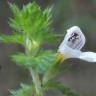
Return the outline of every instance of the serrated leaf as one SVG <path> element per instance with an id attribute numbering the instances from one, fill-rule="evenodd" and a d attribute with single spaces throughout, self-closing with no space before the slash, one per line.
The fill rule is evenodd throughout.
<path id="1" fill-rule="evenodd" d="M 24 35 L 28 34 L 26 35 L 30 34 L 29 37 L 30 38 L 35 38 L 36 40 L 36 38 L 40 40 L 38 41 L 42 40 L 43 43 L 44 37 L 46 35 L 48 35 L 49 31 L 47 31 L 51 29 L 49 27 L 51 20 L 51 12 L 52 8 L 51 7 L 49 8 L 45 8 L 47 9 L 43 10 L 38 6 L 40 5 L 37 5 L 34 1 L 33 3 L 29 3 L 26 5 L 24 5 L 22 9 L 19 9 L 18 6 L 17 6 L 14 4 L 10 4 L 10 7 L 13 13 L 14 17 L 12 18 L 10 18 L 10 20 L 9 25 L 13 28 L 18 31 L 22 31 L 22 33 L 26 34 Z M 15 12 L 15 11 L 19 13 L 18 14 L 16 13 Z"/>
<path id="2" fill-rule="evenodd" d="M 13 4 L 9 3 L 10 7 L 10 8 L 12 11 L 14 16 L 11 19 L 10 17 L 9 25 L 18 32 L 22 32 L 22 34 L 26 36 L 26 34 L 29 38 L 34 40 L 34 39 L 39 42 L 42 43 L 50 41 L 49 42 L 53 41 L 56 42 L 55 36 L 56 37 L 58 37 L 53 34 L 52 35 L 50 25 L 52 21 L 51 19 L 52 15 L 52 13 L 51 12 L 53 8 L 53 5 L 51 8 L 51 6 L 46 8 L 45 10 L 42 10 L 39 5 L 34 2 L 32 3 L 28 3 L 27 5 L 23 5 L 23 8 L 21 9 L 15 4 Z"/>
<path id="3" fill-rule="evenodd" d="M 9 5 L 12 12 L 13 12 L 14 16 L 15 16 L 20 13 L 20 9 L 18 8 L 19 7 L 15 5 L 17 4 L 11 4 L 9 1 L 8 3 Z"/>
<path id="4" fill-rule="evenodd" d="M 55 59 L 56 55 L 54 52 L 50 51 L 46 51 L 41 53 L 40 54 L 36 60 L 38 64 L 38 68 L 39 72 L 44 74 L 49 68 L 51 66 Z"/>
<path id="5" fill-rule="evenodd" d="M 30 56 L 26 56 L 25 54 L 21 53 L 17 54 L 12 56 L 12 60 L 16 62 L 17 64 L 22 66 L 26 68 L 30 68 L 30 67 L 37 71 L 38 72 L 44 74 L 47 70 L 52 64 L 54 61 L 56 54 L 50 51 L 45 51 L 43 52 L 39 54 L 37 54 L 39 55 L 34 57 Z"/>
<path id="6" fill-rule="evenodd" d="M 12 90 L 10 91 L 11 95 L 12 96 L 32 96 L 30 95 L 34 94 L 34 86 L 24 85 L 23 86 L 23 87 L 17 90 Z"/>
<path id="7" fill-rule="evenodd" d="M 65 96 L 81 96 L 76 92 L 74 91 L 70 88 L 69 88 L 61 83 L 60 82 L 52 81 L 48 81 L 46 84 L 44 89 L 47 90 L 51 88 L 55 89 L 59 91 Z"/>
<path id="8" fill-rule="evenodd" d="M 30 67 L 35 68 L 35 66 L 36 66 L 33 58 L 25 55 L 26 54 L 20 53 L 10 56 L 12 57 L 12 61 L 15 61 L 17 64 L 23 66 L 21 67 L 29 68 Z"/>
<path id="9" fill-rule="evenodd" d="M 25 36 L 16 34 L 12 35 L 5 35 L 7 36 L 3 35 L 0 37 L 0 41 L 6 43 L 18 43 L 23 45 L 24 47 L 25 40 Z"/>

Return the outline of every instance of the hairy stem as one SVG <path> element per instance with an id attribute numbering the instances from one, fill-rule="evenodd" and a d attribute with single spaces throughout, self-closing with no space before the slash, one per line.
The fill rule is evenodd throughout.
<path id="1" fill-rule="evenodd" d="M 43 96 L 42 92 L 41 83 L 40 78 L 39 80 L 39 75 L 36 71 L 31 68 L 29 68 L 30 73 L 33 81 L 34 86 L 35 84 L 35 91 L 36 89 L 35 93 L 36 91 L 35 96 Z M 30 46 L 31 48 L 30 43 L 32 43 L 29 39 L 27 35 L 26 40 L 25 44 L 26 42 L 26 47 L 25 51 L 27 56 L 33 55 L 29 53 L 32 53 L 29 51 L 33 51 L 28 49 L 31 49 L 29 48 Z M 33 46 L 34 48 L 34 45 Z M 36 51 L 37 53 L 37 50 Z"/>
<path id="2" fill-rule="evenodd" d="M 36 96 L 43 96 L 42 91 L 41 84 L 38 73 L 30 68 L 29 71 L 30 69 L 30 73 L 32 77 L 34 85 L 35 85 L 36 92 Z"/>

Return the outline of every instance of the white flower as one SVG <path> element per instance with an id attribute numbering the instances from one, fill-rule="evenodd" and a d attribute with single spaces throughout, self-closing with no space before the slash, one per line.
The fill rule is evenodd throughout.
<path id="1" fill-rule="evenodd" d="M 77 58 L 90 62 L 96 62 L 96 53 L 92 52 L 82 52 L 81 50 L 84 45 L 86 40 L 84 35 L 81 30 L 78 26 L 75 26 L 71 27 L 71 28 L 67 30 L 67 34 L 66 34 L 64 39 L 60 45 L 58 51 L 61 55 L 63 55 L 65 59 L 72 58 Z"/>

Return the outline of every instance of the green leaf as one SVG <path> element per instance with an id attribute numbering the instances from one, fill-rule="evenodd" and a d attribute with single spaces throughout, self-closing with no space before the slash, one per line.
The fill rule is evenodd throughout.
<path id="1" fill-rule="evenodd" d="M 81 96 L 74 91 L 66 86 L 59 82 L 53 81 L 48 81 L 44 87 L 44 88 L 46 91 L 51 88 L 55 89 L 59 91 L 63 94 L 65 95 L 63 96 Z"/>
<path id="2" fill-rule="evenodd" d="M 17 54 L 10 56 L 12 57 L 12 61 L 15 61 L 17 64 L 23 66 L 21 67 L 29 68 L 30 67 L 34 68 L 36 66 L 34 60 L 33 62 L 33 57 L 26 56 L 24 53 L 17 53 Z"/>
<path id="3" fill-rule="evenodd" d="M 16 34 L 12 35 L 5 35 L 7 36 L 3 35 L 0 37 L 0 41 L 4 42 L 5 43 L 15 43 L 22 44 L 24 47 L 25 40 L 25 36 Z"/>
<path id="4" fill-rule="evenodd" d="M 14 4 L 12 4 L 8 2 L 9 5 L 12 12 L 13 12 L 14 16 L 15 16 L 20 13 L 20 9 L 18 8 L 19 7 Z"/>
<path id="5" fill-rule="evenodd" d="M 54 62 L 56 57 L 56 53 L 55 53 L 51 51 L 47 51 L 49 50 L 43 52 L 42 51 L 36 59 L 36 61 L 38 65 L 37 70 L 39 70 L 40 73 L 44 74 L 49 68 L 53 63 Z"/>
<path id="6" fill-rule="evenodd" d="M 34 95 L 34 86 L 25 85 L 23 84 L 22 88 L 21 88 L 17 90 L 12 90 L 10 91 L 11 95 L 12 96 L 32 96 L 33 93 Z"/>
<path id="7" fill-rule="evenodd" d="M 63 72 L 69 69 L 71 65 L 66 63 L 62 64 L 61 65 L 61 61 L 59 59 L 58 61 L 56 57 L 52 65 L 48 68 L 43 77 L 43 82 L 42 80 L 43 84 L 46 84 L 49 80 L 53 79 L 59 74 L 62 72 Z"/>
<path id="8" fill-rule="evenodd" d="M 52 20 L 51 21 L 52 15 L 52 13 L 51 12 L 53 8 L 53 5 L 52 7 L 48 7 L 44 10 L 41 9 L 39 5 L 34 2 L 33 3 L 29 3 L 26 5 L 22 5 L 24 6 L 20 9 L 17 5 L 13 3 L 14 4 L 9 3 L 11 11 L 12 11 L 13 15 L 14 16 L 10 18 L 9 23 L 10 27 L 12 27 L 18 34 L 18 35 L 22 34 L 24 38 L 25 37 L 28 37 L 31 41 L 35 41 L 40 44 L 42 44 L 48 42 L 55 42 L 57 41 L 57 37 L 61 36 L 58 33 L 57 35 L 54 33 L 52 33 L 52 31 L 50 27 Z M 17 38 L 19 43 L 22 43 L 20 42 L 24 43 L 23 41 Z M 14 38 L 13 41 L 15 42 Z M 57 36 L 58 34 L 60 36 Z M 9 38 L 8 40 L 10 41 Z"/>
<path id="9" fill-rule="evenodd" d="M 13 13 L 13 17 L 11 19 L 10 17 L 9 25 L 14 29 L 19 32 L 22 32 L 26 37 L 26 33 L 30 39 L 34 39 L 40 41 L 38 42 L 42 41 L 42 42 L 44 41 L 44 37 L 46 37 L 50 31 L 50 28 L 49 27 L 52 21 L 51 18 L 52 17 L 51 14 L 52 7 L 48 8 L 47 8 L 44 10 L 43 10 L 38 6 L 40 5 L 37 5 L 34 1 L 33 3 L 29 3 L 26 5 L 24 5 L 22 9 L 19 9 L 17 5 L 13 4 L 10 4 L 10 7 Z"/>
<path id="10" fill-rule="evenodd" d="M 18 34 L 17 40 L 16 40 L 14 35 L 14 39 L 13 36 L 12 36 L 5 40 L 7 43 L 7 40 L 13 42 L 11 41 L 16 42 L 23 43 L 23 45 L 25 41 L 23 39 L 23 41 L 19 38 L 18 40 L 18 37 L 22 37 L 20 36 L 19 36 L 21 33 L 23 38 L 24 37 L 28 37 L 30 40 L 32 44 L 32 41 L 36 41 L 36 42 L 40 44 L 38 45 L 45 43 L 49 43 L 50 41 L 50 43 L 58 41 L 58 37 L 60 37 L 60 36 L 58 33 L 57 35 L 54 33 L 52 33 L 52 29 L 50 27 L 52 20 L 51 21 L 52 17 L 52 12 L 51 14 L 53 7 L 53 6 L 48 7 L 43 10 L 41 9 L 39 5 L 34 2 L 33 3 L 29 3 L 25 5 L 22 5 L 24 6 L 20 9 L 17 5 L 13 3 L 14 4 L 9 3 L 11 11 L 12 11 L 13 15 L 14 16 L 10 18 L 9 23 L 10 27 L 12 27 L 15 31 L 16 29 L 17 34 Z"/>
<path id="11" fill-rule="evenodd" d="M 50 51 L 45 51 L 40 53 L 39 52 L 38 56 L 32 57 L 34 56 L 26 56 L 25 54 L 21 53 L 16 54 L 12 56 L 12 60 L 16 62 L 17 64 L 22 66 L 26 68 L 30 68 L 30 67 L 37 71 L 38 72 L 43 74 L 47 71 L 54 61 L 56 54 L 54 52 Z"/>

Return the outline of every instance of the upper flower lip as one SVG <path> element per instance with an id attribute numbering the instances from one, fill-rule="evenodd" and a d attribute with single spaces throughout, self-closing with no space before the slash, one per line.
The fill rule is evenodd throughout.
<path id="1" fill-rule="evenodd" d="M 79 31 L 77 30 L 81 31 L 81 30 L 78 26 L 74 26 L 72 27 L 68 29 L 67 28 L 67 32 L 68 32 Z"/>
<path id="2" fill-rule="evenodd" d="M 64 49 L 64 45 L 66 45 L 73 49 L 80 50 L 81 50 L 81 49 L 84 45 L 86 40 L 84 35 L 81 30 L 78 26 L 74 26 L 72 27 L 67 30 L 67 34 L 65 35 L 64 39 L 60 45 L 59 48 L 60 50 L 63 46 Z"/>

